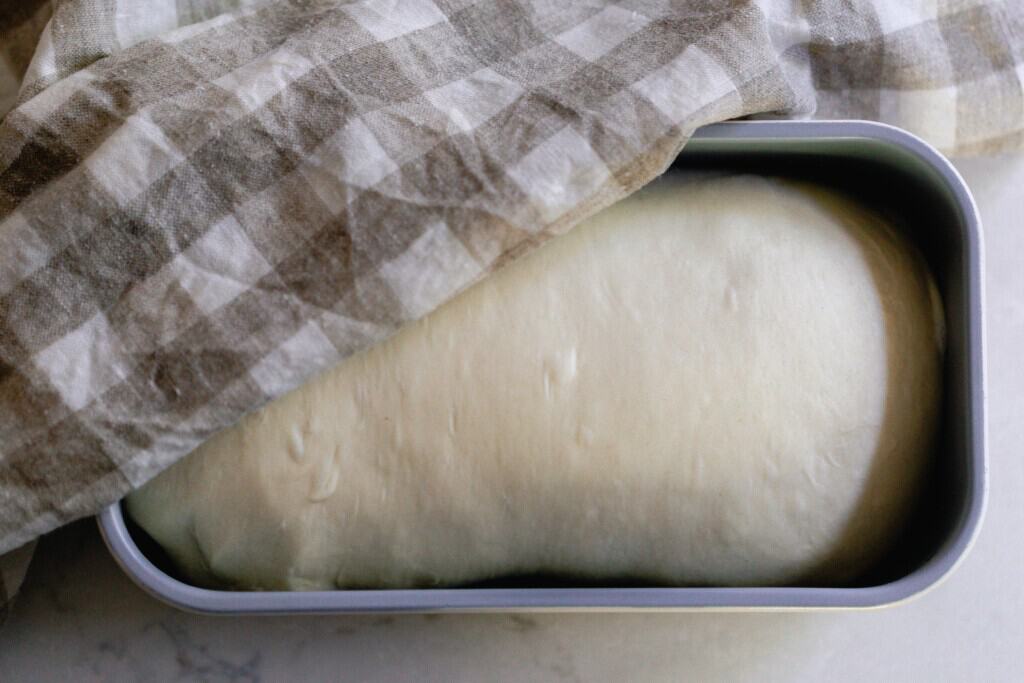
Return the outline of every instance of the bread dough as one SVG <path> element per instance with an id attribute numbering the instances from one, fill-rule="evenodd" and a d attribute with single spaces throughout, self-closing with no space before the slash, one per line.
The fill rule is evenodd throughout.
<path id="1" fill-rule="evenodd" d="M 197 584 L 270 589 L 452 585 L 515 574 L 544 573 L 671 584 L 745 585 L 845 581 L 882 553 L 905 517 L 928 455 L 940 399 L 941 309 L 930 276 L 916 254 L 880 218 L 827 191 L 749 176 L 687 182 L 668 176 L 473 287 L 379 346 L 350 359 L 224 431 L 126 499 L 129 513 Z"/>

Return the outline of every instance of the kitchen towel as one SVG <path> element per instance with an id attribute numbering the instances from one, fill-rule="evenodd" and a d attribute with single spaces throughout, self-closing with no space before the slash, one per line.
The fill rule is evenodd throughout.
<path id="1" fill-rule="evenodd" d="M 793 0 L 565 2 L 554 0 L 255 1 L 233 0 L 11 0 L 0 4 L 0 523 L 0 603 L 6 606 L 21 580 L 34 538 L 68 521 L 94 513 L 140 485 L 239 417 L 423 315 L 477 279 L 638 188 L 662 172 L 699 125 L 744 116 L 876 119 L 907 128 L 949 153 L 984 153 L 1021 147 L 1024 136 L 1024 11 L 1019 2 L 843 0 Z"/>

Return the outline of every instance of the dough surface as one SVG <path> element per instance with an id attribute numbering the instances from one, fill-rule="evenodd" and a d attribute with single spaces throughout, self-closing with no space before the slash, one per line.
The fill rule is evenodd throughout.
<path id="1" fill-rule="evenodd" d="M 686 181 L 670 175 L 481 282 L 382 344 L 348 360 L 215 437 L 126 499 L 130 516 L 164 547 L 186 576 L 198 584 L 270 589 L 449 585 L 533 572 L 678 585 L 759 585 L 847 580 L 879 557 L 906 516 L 929 455 L 941 397 L 942 317 L 934 284 L 918 256 L 880 218 L 827 191 L 752 176 Z"/>

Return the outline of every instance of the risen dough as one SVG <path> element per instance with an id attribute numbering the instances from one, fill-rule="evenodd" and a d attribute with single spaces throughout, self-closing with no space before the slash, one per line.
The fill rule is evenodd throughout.
<path id="1" fill-rule="evenodd" d="M 223 432 L 128 498 L 129 514 L 163 546 L 186 574 L 198 583 L 284 589 L 455 584 L 511 574 L 541 572 L 686 584 L 765 584 L 846 579 L 877 557 L 905 516 L 930 446 L 940 396 L 941 314 L 929 275 L 908 246 L 875 216 L 831 194 L 775 181 L 743 177 L 684 183 L 667 177 L 481 283 L 385 343 L 344 363 Z"/>

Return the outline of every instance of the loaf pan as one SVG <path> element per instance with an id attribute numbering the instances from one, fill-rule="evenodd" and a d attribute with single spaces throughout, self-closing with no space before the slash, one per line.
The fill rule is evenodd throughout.
<path id="1" fill-rule="evenodd" d="M 672 167 L 675 172 L 741 172 L 803 179 L 842 190 L 893 218 L 925 255 L 943 295 L 947 328 L 943 412 L 940 435 L 923 500 L 893 552 L 854 584 L 839 586 L 733 587 L 568 586 L 527 580 L 462 588 L 399 590 L 343 590 L 306 592 L 209 590 L 176 579 L 171 566 L 157 546 L 127 519 L 119 502 L 99 514 L 100 529 L 115 560 L 138 585 L 156 597 L 180 608 L 207 613 L 323 613 L 409 611 L 583 610 L 867 608 L 897 603 L 934 586 L 961 561 L 977 531 L 984 510 L 986 479 L 982 321 L 982 249 L 979 216 L 968 188 L 949 162 L 925 142 L 895 127 L 860 121 L 810 122 L 760 121 L 716 124 L 699 129 Z"/>

